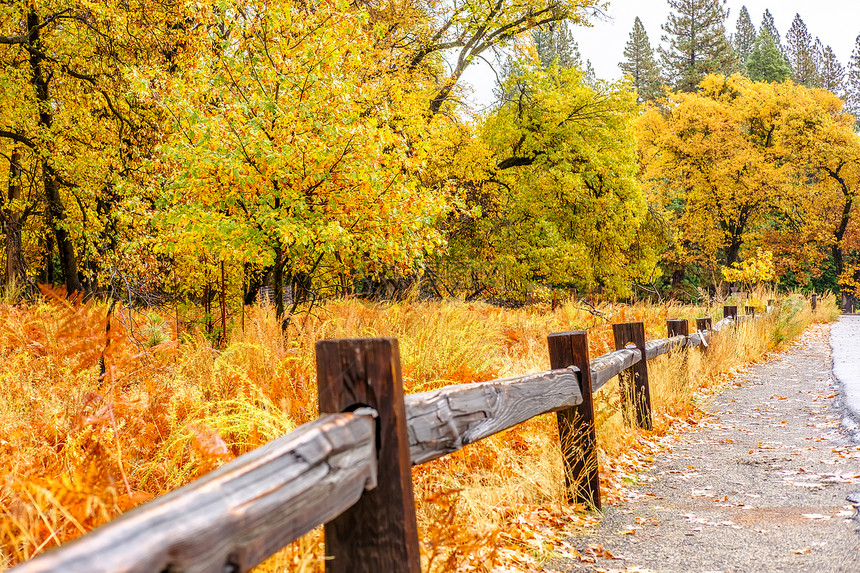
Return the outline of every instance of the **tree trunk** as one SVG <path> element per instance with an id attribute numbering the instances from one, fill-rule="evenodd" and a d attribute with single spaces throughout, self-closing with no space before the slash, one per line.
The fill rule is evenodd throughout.
<path id="1" fill-rule="evenodd" d="M 275 302 L 276 315 L 283 324 L 284 318 L 284 304 L 283 300 L 284 278 L 284 272 L 285 262 L 283 249 L 279 247 L 276 250 L 275 264 L 273 271 L 273 287 Z"/>
<path id="2" fill-rule="evenodd" d="M 726 261 L 726 266 L 730 267 L 739 260 L 739 252 L 742 245 L 740 237 L 733 237 L 730 244 L 726 247 L 725 251 Z"/>
<path id="3" fill-rule="evenodd" d="M 52 167 L 45 161 L 43 168 L 46 195 L 51 226 L 55 234 L 60 260 L 61 268 L 68 296 L 82 292 L 78 274 L 76 257 L 70 235 L 64 226 L 65 213 L 59 190 L 59 185 Z"/>
<path id="4" fill-rule="evenodd" d="M 5 275 L 7 284 L 14 283 L 21 284 L 26 281 L 26 276 L 21 244 L 21 226 L 20 215 L 8 206 L 2 210 L 2 223 L 6 238 L 6 271 Z M 20 182 L 21 170 L 20 162 L 21 158 L 19 151 L 14 151 L 11 156 L 8 200 L 12 202 L 21 199 L 21 186 Z"/>
<path id="5" fill-rule="evenodd" d="M 65 214 L 59 191 L 59 183 L 49 159 L 49 150 L 43 149 L 42 173 L 44 181 L 45 197 L 47 204 L 48 223 L 56 238 L 66 289 L 69 296 L 82 291 L 77 272 L 77 263 L 73 245 L 68 232 L 63 225 Z M 29 44 L 33 48 L 30 52 L 29 61 L 32 74 L 31 82 L 35 90 L 39 108 L 39 126 L 41 131 L 49 133 L 52 126 L 53 118 L 50 112 L 53 108 L 52 103 L 49 99 L 48 81 L 42 69 L 43 49 L 40 39 L 40 19 L 34 10 L 27 14 L 27 24 L 30 37 Z"/>
<path id="6" fill-rule="evenodd" d="M 49 234 L 45 239 L 44 254 L 44 268 L 40 278 L 41 282 L 48 285 L 53 286 L 56 281 L 54 270 L 54 236 Z"/>

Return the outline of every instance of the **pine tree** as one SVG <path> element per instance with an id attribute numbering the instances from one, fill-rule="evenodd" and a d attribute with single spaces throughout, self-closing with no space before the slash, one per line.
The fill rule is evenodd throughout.
<path id="1" fill-rule="evenodd" d="M 695 91 L 699 83 L 707 74 L 716 73 L 729 74 L 736 66 L 737 58 L 726 36 L 724 21 L 728 14 L 725 6 L 726 0 L 668 0 L 672 11 L 663 27 L 665 33 L 661 38 L 669 47 L 659 49 L 664 70 L 669 83 L 679 90 L 690 92 Z"/>
<path id="2" fill-rule="evenodd" d="M 769 82 L 782 82 L 791 76 L 791 69 L 770 34 L 767 28 L 762 28 L 761 32 L 758 37 L 753 50 L 747 60 L 746 67 L 747 76 L 754 81 Z"/>
<path id="3" fill-rule="evenodd" d="M 824 46 L 820 55 L 820 63 L 818 67 L 818 74 L 820 86 L 843 98 L 844 92 L 845 69 L 841 64 L 830 46 Z"/>
<path id="4" fill-rule="evenodd" d="M 847 110 L 854 115 L 857 121 L 856 125 L 860 130 L 860 34 L 855 40 L 855 46 L 847 67 L 847 73 L 845 81 L 845 93 L 847 104 Z"/>
<path id="5" fill-rule="evenodd" d="M 746 6 L 743 6 L 739 15 L 736 27 L 736 32 L 733 38 L 733 45 L 737 53 L 741 67 L 743 67 L 747 59 L 754 48 L 757 34 Z"/>
<path id="6" fill-rule="evenodd" d="M 618 65 L 621 71 L 632 79 L 634 89 L 638 95 L 638 99 L 640 103 L 652 100 L 659 95 L 660 87 L 660 78 L 658 69 L 654 59 L 654 53 L 642 21 L 637 17 L 624 50 L 625 60 Z"/>
<path id="7" fill-rule="evenodd" d="M 786 36 L 785 52 L 792 72 L 792 78 L 795 83 L 809 87 L 815 87 L 819 85 L 818 72 L 816 64 L 816 48 L 815 43 L 800 15 L 797 13 Z"/>
<path id="8" fill-rule="evenodd" d="M 576 68 L 582 70 L 587 80 L 593 82 L 596 78 L 590 61 L 583 62 L 580 51 L 567 22 L 556 22 L 544 27 L 539 27 L 532 30 L 532 38 L 542 69 L 547 70 L 557 63 L 560 68 Z M 513 84 L 509 82 L 510 78 L 524 72 L 515 59 L 509 56 L 502 65 L 501 75 L 493 92 L 498 101 L 508 101 L 529 90 L 527 85 Z"/>
<path id="9" fill-rule="evenodd" d="M 774 19 L 770 11 L 766 9 L 763 15 L 763 19 L 760 28 L 760 32 L 763 30 L 767 30 L 770 34 L 777 48 L 782 52 L 783 50 L 781 42 L 781 37 L 776 27 Z"/>
<path id="10" fill-rule="evenodd" d="M 535 28 L 532 33 L 535 46 L 543 68 L 548 69 L 556 61 L 561 68 L 581 68 L 583 64 L 578 45 L 574 38 L 567 21 L 554 23 L 546 28 Z"/>

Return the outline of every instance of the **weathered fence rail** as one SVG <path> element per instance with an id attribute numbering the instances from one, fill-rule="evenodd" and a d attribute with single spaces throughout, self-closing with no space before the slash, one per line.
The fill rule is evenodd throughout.
<path id="1" fill-rule="evenodd" d="M 617 350 L 589 361 L 587 332 L 555 333 L 548 338 L 552 371 L 478 383 L 450 386 L 424 393 L 403 396 L 398 345 L 395 339 L 321 341 L 316 345 L 321 417 L 189 484 L 126 513 L 115 520 L 59 548 L 47 552 L 12 569 L 15 573 L 60 572 L 196 573 L 201 572 L 233 573 L 247 571 L 317 526 L 324 524 L 328 572 L 419 572 L 420 566 L 410 467 L 436 459 L 544 413 L 556 411 L 569 501 L 600 508 L 593 394 L 618 375 L 626 422 L 650 430 L 651 408 L 647 361 L 673 350 L 710 345 L 713 334 L 751 317 L 737 314 L 737 307 L 725 306 L 723 320 L 698 319 L 692 335 L 687 320 L 667 320 L 668 338 L 646 342 L 643 323 L 613 324 Z"/>

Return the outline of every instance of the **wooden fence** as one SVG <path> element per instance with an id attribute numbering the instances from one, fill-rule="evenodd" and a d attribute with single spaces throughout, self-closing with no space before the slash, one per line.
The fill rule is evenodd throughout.
<path id="1" fill-rule="evenodd" d="M 484 382 L 450 386 L 421 394 L 403 395 L 397 339 L 328 340 L 316 343 L 320 417 L 185 486 L 134 509 L 90 533 L 13 568 L 13 573 L 58 572 L 234 573 L 247 571 L 317 526 L 324 524 L 328 572 L 420 572 L 419 549 L 410 467 L 444 456 L 543 413 L 556 412 L 569 500 L 599 509 L 601 505 L 596 457 L 593 395 L 615 376 L 619 376 L 625 422 L 649 430 L 652 424 L 647 361 L 675 349 L 708 346 L 712 333 L 752 318 L 754 308 L 739 316 L 736 306 L 725 306 L 724 319 L 711 326 L 711 318 L 698 319 L 691 335 L 687 320 L 668 320 L 668 338 L 646 342 L 643 323 L 614 324 L 615 351 L 590 361 L 586 331 L 551 334 L 548 339 L 552 371 Z"/>

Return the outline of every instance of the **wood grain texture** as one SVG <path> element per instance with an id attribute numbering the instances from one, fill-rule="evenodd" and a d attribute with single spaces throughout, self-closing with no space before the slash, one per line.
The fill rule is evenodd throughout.
<path id="1" fill-rule="evenodd" d="M 686 337 L 682 335 L 664 339 L 659 339 L 646 342 L 645 347 L 646 358 L 649 360 L 678 348 L 682 348 L 686 343 Z"/>
<path id="2" fill-rule="evenodd" d="M 689 321 L 685 319 L 669 319 L 667 322 L 667 335 L 669 339 L 675 336 L 689 336 Z"/>
<path id="3" fill-rule="evenodd" d="M 685 344 L 685 348 L 695 348 L 703 345 L 707 346 L 708 342 L 708 335 L 707 331 L 697 331 L 687 337 Z"/>
<path id="4" fill-rule="evenodd" d="M 366 406 L 377 409 L 377 487 L 371 491 L 366 491 L 355 504 L 325 525 L 326 571 L 330 573 L 375 573 L 379 572 L 420 573 L 420 558 L 411 472 L 411 465 L 398 342 L 393 338 L 332 340 L 316 342 L 316 350 L 320 413 L 333 413 Z"/>
<path id="5" fill-rule="evenodd" d="M 731 318 L 737 317 L 738 313 L 738 307 L 734 305 L 724 305 L 724 318 L 733 317 Z"/>
<path id="6" fill-rule="evenodd" d="M 579 405 L 583 400 L 576 368 L 566 368 L 542 373 L 478 383 L 449 386 L 433 391 L 405 396 L 411 462 L 416 465 L 444 456 L 465 446 L 521 423 L 535 416 Z"/>
<path id="7" fill-rule="evenodd" d="M 366 411 L 325 416 L 246 454 L 193 482 L 130 511 L 101 527 L 55 550 L 50 551 L 12 569 L 16 573 L 156 573 L 164 571 L 190 573 L 220 572 L 230 565 L 233 571 L 248 571 L 284 546 L 336 516 L 354 504 L 366 489 L 372 489 L 376 484 L 375 423 L 372 415 Z"/>
<path id="8" fill-rule="evenodd" d="M 648 430 L 652 429 L 651 403 L 647 359 L 638 361 L 618 375 L 621 388 L 622 412 L 625 423 Z M 631 344 L 643 355 L 647 356 L 644 323 L 640 322 L 612 324 L 615 345 L 617 350 L 627 349 Z"/>
<path id="9" fill-rule="evenodd" d="M 574 366 L 579 370 L 579 379 L 582 401 L 578 406 L 558 411 L 557 420 L 564 467 L 565 483 L 568 501 L 572 503 L 580 503 L 597 510 L 601 508 L 599 475 L 596 448 L 596 428 L 593 404 L 593 389 L 589 356 L 587 331 L 551 334 L 548 339 L 551 368 L 558 369 Z"/>
<path id="10" fill-rule="evenodd" d="M 634 348 L 617 350 L 601 356 L 591 361 L 592 389 L 595 393 L 611 379 L 641 360 L 642 354 L 638 349 Z"/>

